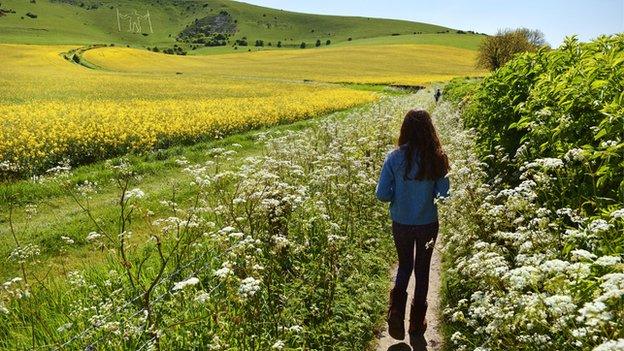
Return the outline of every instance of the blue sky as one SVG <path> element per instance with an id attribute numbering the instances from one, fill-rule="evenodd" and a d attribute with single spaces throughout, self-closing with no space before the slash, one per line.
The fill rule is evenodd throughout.
<path id="1" fill-rule="evenodd" d="M 559 46 L 566 35 L 575 34 L 582 40 L 589 40 L 601 34 L 624 32 L 624 0 L 521 0 L 517 1 L 503 0 L 427 0 L 315 0 L 240 0 L 253 4 L 287 10 L 310 13 L 374 17 L 393 18 L 438 24 L 454 28 L 494 34 L 499 28 L 508 28 L 525 27 L 542 30 L 545 34 L 546 39 L 552 46 Z"/>

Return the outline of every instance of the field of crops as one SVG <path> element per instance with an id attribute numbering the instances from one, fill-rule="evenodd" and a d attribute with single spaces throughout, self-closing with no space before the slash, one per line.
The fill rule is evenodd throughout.
<path id="1" fill-rule="evenodd" d="M 624 34 L 600 37 L 584 44 L 570 36 L 560 48 L 519 54 L 490 74 L 474 67 L 481 35 L 418 22 L 301 14 L 230 1 L 121 0 L 116 6 L 151 10 L 156 30 L 145 33 L 117 30 L 111 16 L 120 9 L 91 0 L 17 1 L 2 2 L 0 32 L 0 350 L 371 350 L 384 344 L 384 318 L 395 250 L 387 207 L 375 199 L 375 187 L 385 156 L 394 149 L 405 112 L 418 107 L 429 110 L 450 162 L 451 196 L 438 200 L 441 229 L 431 279 L 439 280 L 428 293 L 431 327 L 425 337 L 434 351 L 624 351 Z M 218 18 L 236 30 L 217 33 L 227 45 L 207 46 Z M 184 44 L 174 37 L 184 28 L 206 31 Z M 190 54 L 162 54 L 163 47 L 183 44 Z M 444 90 L 441 103 L 431 97 L 438 86 Z"/>
<path id="2" fill-rule="evenodd" d="M 349 48 L 314 50 L 299 50 L 192 57 L 173 56 L 126 48 L 104 48 L 88 50 L 82 58 L 103 69 L 93 70 L 66 61 L 59 55 L 72 47 L 44 46 L 0 45 L 0 57 L 5 64 L 0 69 L 0 82 L 4 88 L 0 93 L 0 172 L 11 177 L 36 174 L 67 160 L 72 164 L 82 164 L 130 152 L 137 152 L 179 144 L 187 144 L 259 127 L 294 121 L 371 102 L 377 98 L 374 93 L 319 83 L 327 82 L 421 84 L 433 81 L 446 80 L 459 75 L 479 73 L 472 67 L 473 51 L 441 46 L 400 44 L 384 46 L 356 46 Z M 304 83 L 304 79 L 320 81 Z"/>
<path id="3" fill-rule="evenodd" d="M 449 234 L 445 237 L 446 273 L 446 314 L 451 342 L 457 350 L 504 350 L 514 344 L 514 350 L 623 350 L 624 343 L 624 36 L 616 35 L 581 44 L 570 38 L 559 50 L 521 55 L 482 81 L 456 82 L 448 86 L 449 96 L 456 98 L 463 107 L 463 122 L 472 130 L 455 135 L 463 142 L 465 153 L 455 161 L 456 195 L 444 211 Z"/>
<path id="4" fill-rule="evenodd" d="M 599 37 L 585 44 L 570 36 L 559 49 L 541 43 L 554 38 L 551 24 L 545 34 L 531 28 L 492 36 L 423 22 L 377 18 L 298 13 L 229 0 L 31 0 L 0 0 L 0 350 L 284 350 L 382 351 L 400 349 L 444 351 L 624 351 L 624 33 Z M 451 196 L 434 200 L 440 213 L 440 238 L 433 248 L 427 318 L 430 326 L 424 336 L 393 340 L 384 320 L 396 257 L 388 208 L 374 197 L 381 166 L 395 145 L 407 110 L 428 109 L 450 163 Z M 509 55 L 491 73 L 476 67 L 477 57 Z M 436 6 L 416 11 L 417 5 L 407 2 L 399 17 L 427 19 Z M 610 25 L 601 10 L 614 4 L 596 4 L 592 9 Z M 579 35 L 602 30 L 588 22 Z M 527 26 L 540 22 L 538 17 L 523 19 Z M 443 90 L 442 101 L 432 96 L 438 87 Z M 442 8 L 452 14 L 460 5 Z"/>
<path id="5" fill-rule="evenodd" d="M 400 43 L 390 44 L 341 46 L 310 50 L 268 51 L 236 54 L 184 57 L 158 54 L 149 51 L 115 47 L 101 48 L 87 51 L 84 56 L 87 61 L 105 69 L 124 72 L 167 73 L 181 72 L 186 73 L 202 71 L 210 76 L 276 78 L 291 80 L 309 80 L 326 82 L 419 85 L 446 80 L 459 76 L 483 74 L 475 66 L 476 51 L 449 46 Z"/>
<path id="6" fill-rule="evenodd" d="M 56 47 L 27 47 L 6 45 L 0 47 L 0 55 L 6 64 L 0 70 L 3 89 L 0 93 L 0 155 L 3 173 L 17 175 L 38 173 L 66 159 L 73 164 L 81 164 L 130 152 L 166 147 L 173 144 L 186 144 L 264 126 L 290 122 L 370 102 L 376 99 L 373 93 L 320 84 L 309 84 L 237 78 L 233 79 L 210 77 L 203 75 L 152 75 L 122 74 L 94 71 L 67 62 L 60 57 Z"/>

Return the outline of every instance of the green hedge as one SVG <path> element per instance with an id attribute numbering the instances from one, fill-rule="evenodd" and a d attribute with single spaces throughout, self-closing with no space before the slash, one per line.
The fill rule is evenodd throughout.
<path id="1" fill-rule="evenodd" d="M 548 157 L 559 158 L 571 157 L 579 149 L 590 158 L 570 180 L 576 186 L 565 194 L 569 199 L 576 198 L 575 205 L 582 205 L 589 213 L 594 213 L 602 206 L 622 202 L 624 189 L 622 170 L 624 166 L 624 144 L 622 140 L 624 131 L 624 34 L 603 36 L 590 43 L 581 43 L 571 36 L 558 50 L 542 50 L 536 53 L 522 54 L 484 80 L 475 91 L 473 83 L 451 83 L 446 90 L 446 95 L 458 102 L 460 96 L 468 96 L 471 101 L 464 109 L 464 120 L 467 126 L 476 130 L 478 151 L 483 160 L 487 162 L 492 176 L 500 175 L 505 184 L 514 185 L 519 183 L 518 176 L 523 164 L 529 160 Z"/>
<path id="2" fill-rule="evenodd" d="M 452 180 L 455 194 L 443 208 L 444 238 L 444 308 L 449 350 L 553 350 L 622 350 L 624 345 L 624 119 L 624 34 L 601 37 L 589 43 L 580 43 L 571 37 L 557 50 L 520 55 L 485 79 L 474 91 L 461 82 L 446 87 L 447 95 L 460 97 L 454 101 L 464 101 L 461 108 L 463 122 L 470 130 L 465 138 L 458 132 L 451 149 L 464 154 L 454 157 Z M 443 105 L 435 113 L 453 115 L 449 105 Z"/>

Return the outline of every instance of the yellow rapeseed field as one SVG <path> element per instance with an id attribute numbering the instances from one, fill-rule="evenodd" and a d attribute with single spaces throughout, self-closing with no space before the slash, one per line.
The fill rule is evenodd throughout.
<path id="1" fill-rule="evenodd" d="M 448 79 L 455 76 L 480 73 L 473 68 L 475 52 L 468 50 L 442 46 L 406 44 L 356 46 L 301 50 L 282 50 L 206 56 L 175 56 L 128 48 L 110 47 L 88 50 L 82 57 L 100 69 L 91 69 L 66 61 L 60 54 L 73 48 L 68 46 L 18 45 L 0 45 L 0 146 L 0 174 L 7 171 L 24 175 L 40 172 L 66 158 L 76 164 L 88 162 L 132 151 L 139 151 L 181 143 L 187 143 L 266 125 L 293 121 L 373 101 L 378 97 L 374 93 L 350 89 L 333 84 L 339 82 L 401 84 L 413 85 Z"/>
<path id="2" fill-rule="evenodd" d="M 285 96 L 282 85 L 274 85 L 275 92 L 283 92 L 271 97 L 228 98 L 214 99 L 164 99 L 155 101 L 136 99 L 119 102 L 108 100 L 49 101 L 23 104 L 0 104 L 0 152 L 2 159 L 31 169 L 50 164 L 65 157 L 78 162 L 95 160 L 130 151 L 137 151 L 166 146 L 173 143 L 190 142 L 209 137 L 216 137 L 256 127 L 294 121 L 339 109 L 343 109 L 375 99 L 374 95 L 366 92 L 341 89 L 322 89 L 314 93 L 292 90 Z"/>
<path id="3" fill-rule="evenodd" d="M 67 62 L 58 53 L 70 47 L 0 45 L 0 60 L 5 64 L 0 67 L 0 84 L 3 88 L 0 92 L 0 164 L 4 162 L 4 169 L 18 167 L 17 172 L 24 174 L 41 171 L 68 157 L 73 163 L 83 163 L 125 153 L 216 137 L 261 126 L 293 121 L 374 101 L 377 97 L 374 93 L 354 90 L 332 85 L 259 79 L 212 77 L 200 71 L 196 74 L 117 73 L 92 70 Z"/>
<path id="4" fill-rule="evenodd" d="M 390 45 L 358 45 L 299 50 L 273 50 L 232 54 L 187 57 L 161 54 L 143 50 L 114 47 L 101 48 L 87 51 L 84 56 L 90 62 L 100 67 L 114 71 L 155 73 L 192 72 L 201 71 L 205 74 L 216 76 L 256 77 L 322 81 L 324 82 L 417 85 L 446 80 L 459 76 L 483 74 L 475 68 L 476 51 L 437 45 L 403 44 Z"/>

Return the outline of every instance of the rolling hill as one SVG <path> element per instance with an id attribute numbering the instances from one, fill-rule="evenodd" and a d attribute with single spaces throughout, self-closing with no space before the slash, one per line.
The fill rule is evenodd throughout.
<path id="1" fill-rule="evenodd" d="M 303 14 L 273 9 L 227 0 L 180 1 L 168 0 L 121 0 L 115 1 L 81 0 L 6 0 L 0 2 L 0 43 L 40 44 L 83 44 L 102 43 L 143 47 L 150 46 L 169 47 L 176 43 L 176 38 L 187 41 L 186 46 L 205 47 L 205 42 L 216 33 L 226 33 L 225 46 L 230 50 L 237 42 L 254 48 L 258 40 L 266 47 L 276 47 L 280 41 L 283 47 L 299 47 L 302 42 L 314 47 L 318 39 L 324 46 L 329 39 L 331 44 L 359 39 L 399 35 L 456 32 L 448 28 L 430 24 L 397 20 L 369 18 Z"/>

